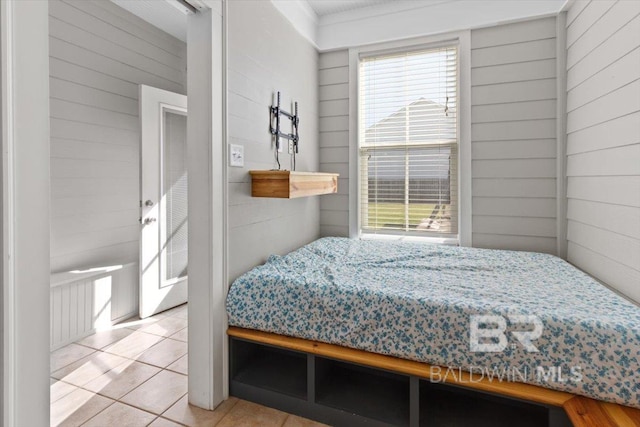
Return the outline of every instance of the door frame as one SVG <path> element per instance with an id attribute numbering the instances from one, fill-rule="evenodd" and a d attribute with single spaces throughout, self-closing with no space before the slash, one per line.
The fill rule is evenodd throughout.
<path id="1" fill-rule="evenodd" d="M 0 416 L 3 425 L 47 425 L 49 421 L 49 295 L 50 291 L 49 228 L 49 80 L 48 3 L 43 1 L 2 0 L 0 4 L 2 63 L 2 113 L 2 319 L 2 390 Z M 192 54 L 204 54 L 208 76 L 189 67 L 190 93 L 196 90 L 195 81 L 211 89 L 196 108 L 204 107 L 210 116 L 200 118 L 201 132 L 208 132 L 206 139 L 212 152 L 202 163 L 189 161 L 188 174 L 206 176 L 197 193 L 207 196 L 203 227 L 216 232 L 207 245 L 207 255 L 197 260 L 197 269 L 203 273 L 194 286 L 190 270 L 189 360 L 190 370 L 198 375 L 189 376 L 189 400 L 194 405 L 211 410 L 228 397 L 228 372 L 225 301 L 228 284 L 227 267 L 226 82 L 226 0 L 200 0 L 212 9 L 189 17 L 189 48 Z M 204 141 L 196 142 L 190 135 L 188 144 L 207 145 Z M 189 221 L 193 224 L 195 213 L 190 208 Z M 190 268 L 195 268 L 194 259 L 190 255 Z"/>
<path id="2" fill-rule="evenodd" d="M 49 79 L 49 48 L 48 3 L 40 1 L 2 0 L 0 4 L 2 65 L 2 108 L 2 313 L 2 425 L 49 425 L 49 358 L 50 230 Z"/>
<path id="3" fill-rule="evenodd" d="M 189 107 L 187 126 L 187 145 L 189 184 L 189 279 L 188 358 L 189 370 L 199 374 L 189 376 L 188 393 L 190 403 L 201 408 L 212 410 L 228 397 L 228 353 L 227 320 L 225 302 L 228 286 L 227 259 L 228 250 L 227 235 L 228 198 L 227 193 L 227 99 L 226 66 L 227 62 L 226 35 L 227 0 L 201 0 L 210 8 L 188 16 L 188 71 L 187 92 Z"/>
<path id="4" fill-rule="evenodd" d="M 155 240 L 158 246 L 157 256 L 151 264 L 158 263 L 154 268 L 161 266 L 161 259 L 160 238 L 162 217 L 160 210 L 163 195 L 159 191 L 162 186 L 163 172 L 162 168 L 164 131 L 162 118 L 164 111 L 173 111 L 179 114 L 184 113 L 188 121 L 188 100 L 186 95 L 173 92 L 146 85 L 139 84 L 139 112 L 141 136 L 140 153 L 140 223 L 141 221 L 139 252 L 139 317 L 145 318 L 167 309 L 172 308 L 171 304 L 161 304 L 151 309 L 145 306 L 143 297 L 147 286 L 156 286 L 152 283 L 144 283 L 143 278 L 144 271 L 149 267 L 143 260 L 143 246 L 148 243 L 144 236 L 151 234 L 149 240 Z M 145 156 L 153 155 L 153 151 L 157 157 L 158 164 L 153 166 L 153 170 L 145 172 Z M 144 220 L 150 216 L 154 216 L 158 220 L 150 224 L 145 224 Z M 187 299 L 187 289 L 176 289 L 177 293 Z M 187 281 L 188 277 L 184 277 L 169 285 L 174 286 Z M 144 202 L 148 199 L 154 202 L 153 206 L 147 207 Z M 158 282 L 162 284 L 161 270 L 158 268 Z M 153 117 L 154 121 L 148 123 L 144 122 L 146 117 Z M 152 146 L 145 140 L 145 136 L 154 141 Z M 152 190 L 150 195 L 149 189 L 158 187 L 158 192 Z M 160 115 L 159 122 L 154 120 Z"/>

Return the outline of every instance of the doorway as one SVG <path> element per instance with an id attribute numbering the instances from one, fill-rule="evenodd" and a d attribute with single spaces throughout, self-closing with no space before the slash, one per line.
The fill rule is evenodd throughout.
<path id="1" fill-rule="evenodd" d="M 140 203 L 141 215 L 139 317 L 145 318 L 187 302 L 188 271 L 188 246 L 187 149 L 187 97 L 180 94 L 140 84 L 141 158 L 141 199 Z"/>

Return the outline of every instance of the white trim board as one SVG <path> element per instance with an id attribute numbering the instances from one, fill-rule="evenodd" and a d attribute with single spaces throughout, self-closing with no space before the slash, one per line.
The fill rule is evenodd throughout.
<path id="1" fill-rule="evenodd" d="M 2 424 L 8 426 L 36 426 L 49 424 L 49 298 L 50 259 L 49 134 L 49 29 L 48 2 L 12 0 L 0 1 L 2 60 L 2 142 L 3 174 L 2 178 L 3 232 L 2 264 L 3 278 L 2 310 L 3 314 L 2 390 L 3 404 Z"/>
<path id="2" fill-rule="evenodd" d="M 191 373 L 188 383 L 189 403 L 211 411 L 228 396 L 227 381 L 227 348 L 225 300 L 227 288 L 227 229 L 226 204 L 227 172 L 225 132 L 226 99 L 225 88 L 225 16 L 226 2 L 222 0 L 211 0 L 206 3 L 212 8 L 188 17 L 188 71 L 187 93 L 190 107 L 187 124 L 188 189 L 189 253 L 189 287 L 188 291 L 189 309 L 189 369 Z"/>

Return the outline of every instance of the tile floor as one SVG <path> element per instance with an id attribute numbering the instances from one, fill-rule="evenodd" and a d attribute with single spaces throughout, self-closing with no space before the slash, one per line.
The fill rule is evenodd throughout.
<path id="1" fill-rule="evenodd" d="M 214 411 L 207 411 L 188 405 L 187 398 L 187 306 L 183 305 L 145 320 L 135 320 L 117 325 L 112 329 L 99 332 L 51 353 L 51 426 L 124 427 L 217 426 L 303 426 L 314 427 L 323 425 L 287 413 L 234 398 L 225 401 Z"/>

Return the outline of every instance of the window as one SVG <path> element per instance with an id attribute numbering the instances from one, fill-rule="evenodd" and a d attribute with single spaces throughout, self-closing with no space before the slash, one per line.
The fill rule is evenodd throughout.
<path id="1" fill-rule="evenodd" d="M 436 48 L 380 55 L 361 57 L 359 67 L 359 138 L 360 232 L 366 234 L 394 234 L 457 238 L 458 230 L 458 50 L 456 46 Z"/>

